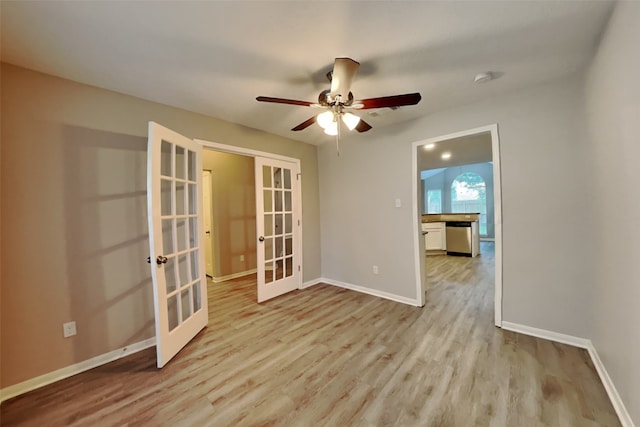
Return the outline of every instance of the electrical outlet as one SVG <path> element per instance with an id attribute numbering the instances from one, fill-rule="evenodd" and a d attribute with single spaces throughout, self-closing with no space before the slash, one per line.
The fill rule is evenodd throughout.
<path id="1" fill-rule="evenodd" d="M 64 338 L 70 337 L 76 335 L 77 331 L 76 330 L 76 323 L 75 321 L 71 321 L 63 324 L 63 334 Z"/>
<path id="2" fill-rule="evenodd" d="M 395 201 L 395 206 L 396 208 L 400 208 L 402 205 L 401 199 L 400 198 L 396 198 Z"/>
<path id="3" fill-rule="evenodd" d="M 379 272 L 378 266 L 377 265 L 373 265 L 373 274 L 376 274 L 376 276 Z"/>
<path id="4" fill-rule="evenodd" d="M 245 257 L 243 253 L 241 256 L 240 254 L 240 262 L 244 262 L 245 261 Z"/>

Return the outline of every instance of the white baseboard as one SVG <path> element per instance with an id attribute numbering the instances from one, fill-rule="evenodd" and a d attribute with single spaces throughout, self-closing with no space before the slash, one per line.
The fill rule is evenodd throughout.
<path id="1" fill-rule="evenodd" d="M 604 386 L 610 400 L 623 427 L 635 427 L 630 415 L 625 406 L 616 388 L 598 354 L 591 340 L 558 333 L 505 321 L 502 322 L 503 329 L 552 341 L 579 347 L 587 350 L 599 376 Z"/>
<path id="2" fill-rule="evenodd" d="M 213 277 L 212 280 L 214 283 L 218 283 L 229 280 L 237 278 L 246 276 L 257 272 L 257 269 L 252 269 L 245 271 L 236 273 L 224 276 L 218 277 Z"/>
<path id="3" fill-rule="evenodd" d="M 348 283 L 326 278 L 320 278 L 318 283 L 324 283 L 343 288 L 352 290 L 370 295 L 375 296 L 402 303 L 414 306 L 420 306 L 416 299 L 404 297 L 393 294 Z"/>
<path id="4" fill-rule="evenodd" d="M 593 344 L 589 339 L 589 344 L 587 348 L 593 363 L 597 371 L 609 397 L 620 420 L 623 427 L 635 427 L 630 415 L 625 406 L 617 390 L 606 369 L 597 352 Z"/>
<path id="5" fill-rule="evenodd" d="M 46 374 L 10 386 L 0 390 L 0 402 L 36 389 L 86 371 L 151 347 L 155 345 L 155 337 L 103 354 L 73 365 L 68 366 Z"/>
<path id="6" fill-rule="evenodd" d="M 322 283 L 322 280 L 319 278 L 318 278 L 302 283 L 302 285 L 297 289 L 305 289 L 320 283 Z"/>
<path id="7" fill-rule="evenodd" d="M 502 321 L 502 327 L 503 329 L 552 341 L 570 345 L 581 348 L 587 349 L 589 345 L 590 340 L 573 336 L 550 331 L 519 324 L 506 321 Z"/>

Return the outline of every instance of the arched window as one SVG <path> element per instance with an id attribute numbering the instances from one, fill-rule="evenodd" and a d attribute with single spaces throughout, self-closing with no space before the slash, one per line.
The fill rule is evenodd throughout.
<path id="1" fill-rule="evenodd" d="M 451 189 L 451 209 L 453 213 L 480 213 L 479 222 L 479 234 L 483 236 L 487 236 L 487 215 L 486 186 L 485 182 L 481 176 L 475 173 L 467 172 L 460 175 L 452 182 Z"/>

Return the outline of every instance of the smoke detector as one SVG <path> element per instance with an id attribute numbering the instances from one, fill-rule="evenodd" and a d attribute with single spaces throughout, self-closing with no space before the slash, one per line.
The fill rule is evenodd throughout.
<path id="1" fill-rule="evenodd" d="M 474 78 L 474 82 L 479 84 L 480 83 L 484 83 L 493 80 L 495 77 L 493 73 L 488 71 L 486 72 L 478 73 Z"/>

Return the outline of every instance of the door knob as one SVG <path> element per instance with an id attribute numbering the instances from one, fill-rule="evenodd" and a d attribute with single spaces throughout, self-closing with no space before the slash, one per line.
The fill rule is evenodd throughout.
<path id="1" fill-rule="evenodd" d="M 166 264 L 168 260 L 168 258 L 164 256 L 159 255 L 156 259 L 156 263 L 159 265 L 162 264 Z"/>
<path id="2" fill-rule="evenodd" d="M 261 242 L 264 242 L 265 238 L 262 236 L 261 236 L 257 239 Z"/>

